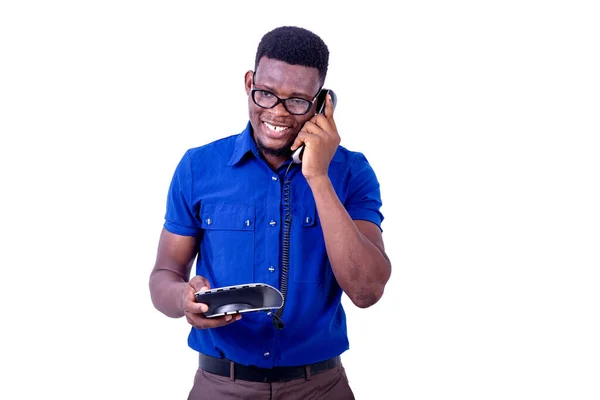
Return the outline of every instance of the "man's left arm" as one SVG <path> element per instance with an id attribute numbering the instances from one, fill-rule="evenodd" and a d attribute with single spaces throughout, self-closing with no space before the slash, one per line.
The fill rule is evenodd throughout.
<path id="1" fill-rule="evenodd" d="M 333 272 L 339 285 L 356 306 L 363 308 L 371 307 L 383 296 L 384 288 L 391 275 L 391 263 L 385 252 L 381 229 L 372 222 L 364 220 L 353 220 L 344 206 L 339 199 L 328 176 L 321 176 L 310 180 L 310 185 L 315 200 L 327 251 Z"/>
<path id="2" fill-rule="evenodd" d="M 340 139 L 333 116 L 334 109 L 331 97 L 327 96 L 324 114 L 317 114 L 304 124 L 291 148 L 293 152 L 301 145 L 305 146 L 302 164 L 302 171 L 312 191 L 316 204 L 329 260 L 334 274 L 339 285 L 356 306 L 363 308 L 371 307 L 382 297 L 385 286 L 391 276 L 391 263 L 385 252 L 381 231 L 378 225 L 363 219 L 370 218 L 379 213 L 379 187 L 372 169 L 366 164 L 360 177 L 351 187 L 361 187 L 353 195 L 350 206 L 354 219 L 339 199 L 328 175 L 329 165 L 340 142 Z"/>

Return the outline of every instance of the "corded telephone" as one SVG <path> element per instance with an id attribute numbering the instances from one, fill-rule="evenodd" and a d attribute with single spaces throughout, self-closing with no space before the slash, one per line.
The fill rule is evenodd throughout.
<path id="1" fill-rule="evenodd" d="M 317 113 L 324 113 L 325 106 L 325 102 L 327 94 L 330 94 L 331 96 L 334 109 L 335 109 L 337 98 L 333 90 L 329 89 L 322 89 L 317 99 Z M 293 162 L 298 164 L 301 163 L 304 147 L 304 145 L 302 145 L 293 153 L 292 158 Z"/>
<path id="2" fill-rule="evenodd" d="M 292 158 L 293 162 L 289 164 L 284 177 L 283 196 L 283 231 L 281 261 L 281 282 L 280 280 L 281 293 L 284 299 L 287 297 L 287 291 L 289 271 L 291 231 L 292 216 L 291 199 L 291 181 L 286 177 L 292 165 L 301 163 L 302 155 L 304 148 L 304 144 L 294 152 Z M 317 113 L 324 113 L 327 95 L 328 93 L 331 97 L 334 110 L 338 99 L 331 89 L 322 89 L 317 99 Z M 282 315 L 284 310 L 284 305 L 275 311 L 270 313 L 273 319 L 274 326 L 278 329 L 283 329 L 284 323 L 282 319 Z"/>

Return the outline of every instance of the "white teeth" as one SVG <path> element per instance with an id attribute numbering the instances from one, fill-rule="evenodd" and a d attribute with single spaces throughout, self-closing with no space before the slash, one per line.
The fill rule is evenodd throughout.
<path id="1" fill-rule="evenodd" d="M 285 127 L 275 126 L 265 122 L 264 124 L 271 130 L 275 131 L 276 132 L 281 132 L 287 129 L 287 127 Z"/>

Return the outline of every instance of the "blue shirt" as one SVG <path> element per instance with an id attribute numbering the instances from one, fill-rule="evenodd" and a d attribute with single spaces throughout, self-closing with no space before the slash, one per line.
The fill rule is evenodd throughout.
<path id="1" fill-rule="evenodd" d="M 212 288 L 247 283 L 265 283 L 280 289 L 283 214 L 284 210 L 283 182 L 289 161 L 274 172 L 258 154 L 249 122 L 242 132 L 187 151 L 176 168 L 168 193 L 165 229 L 174 234 L 199 237 L 200 242 L 195 274 L 208 278 Z M 314 197 L 298 165 L 293 165 L 289 171 L 292 220 L 290 234 L 288 286 L 282 319 L 285 323 L 284 329 L 277 330 L 266 312 L 245 313 L 241 320 L 219 328 L 202 330 L 192 327 L 188 339 L 189 346 L 202 353 L 217 357 L 225 357 L 236 362 L 265 368 L 309 364 L 339 355 L 349 348 L 345 315 L 341 302 L 342 291 L 334 277 L 327 255 Z M 339 146 L 329 166 L 329 175 L 336 193 L 352 219 L 368 220 L 381 227 L 382 217 L 379 182 L 363 154 Z"/>

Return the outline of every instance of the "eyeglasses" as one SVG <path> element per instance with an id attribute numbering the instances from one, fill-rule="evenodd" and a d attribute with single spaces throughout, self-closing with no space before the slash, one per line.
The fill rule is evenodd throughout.
<path id="1" fill-rule="evenodd" d="M 252 99 L 257 106 L 266 109 L 274 108 L 277 104 L 282 103 L 285 109 L 292 115 L 304 115 L 309 111 L 321 90 L 317 94 L 312 101 L 307 100 L 302 98 L 294 97 L 283 99 L 269 91 L 254 88 L 251 92 Z M 253 72 L 252 84 L 254 87 L 254 74 Z"/>

